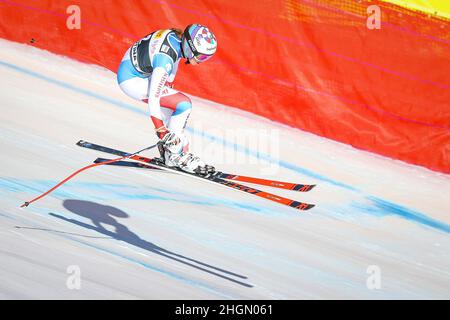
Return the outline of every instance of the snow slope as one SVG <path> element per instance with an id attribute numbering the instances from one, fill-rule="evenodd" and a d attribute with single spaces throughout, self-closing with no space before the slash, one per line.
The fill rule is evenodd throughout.
<path id="1" fill-rule="evenodd" d="M 25 209 L 19 208 L 20 204 L 36 196 L 97 157 L 106 155 L 78 147 L 74 144 L 81 139 L 128 151 L 136 151 L 157 141 L 145 105 L 131 100 L 119 90 L 113 73 L 99 67 L 86 65 L 27 46 L 0 40 L 1 151 L 0 188 L 0 299 L 137 299 L 326 299 L 333 298 L 356 299 L 450 299 L 450 176 L 368 153 L 228 107 L 193 97 L 194 107 L 188 128 L 193 150 L 223 171 L 296 182 L 319 184 L 313 191 L 304 194 L 270 188 L 260 188 L 280 195 L 317 204 L 315 208 L 305 213 L 223 187 L 168 173 L 127 168 L 102 166 L 84 172 L 50 195 Z M 368 289 L 369 266 L 378 266 L 380 273 L 380 289 Z M 71 265 L 81 270 L 81 288 L 69 290 L 71 278 Z M 189 72 L 184 65 L 182 72 Z"/>

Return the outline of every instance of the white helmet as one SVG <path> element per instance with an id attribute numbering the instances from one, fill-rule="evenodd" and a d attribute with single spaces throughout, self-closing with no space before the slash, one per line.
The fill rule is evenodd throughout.
<path id="1" fill-rule="evenodd" d="M 215 35 L 206 27 L 202 25 L 196 24 L 192 24 L 187 26 L 183 33 L 181 47 L 184 58 L 189 59 L 194 59 L 198 64 L 205 61 L 212 57 L 212 55 L 216 52 L 217 46 L 217 41 Z"/>

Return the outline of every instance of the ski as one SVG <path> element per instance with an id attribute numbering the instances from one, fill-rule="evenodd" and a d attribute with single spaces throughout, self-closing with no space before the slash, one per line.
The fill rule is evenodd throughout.
<path id="1" fill-rule="evenodd" d="M 123 157 L 129 157 L 129 159 L 134 160 L 152 167 L 155 167 L 162 170 L 179 174 L 218 184 L 241 191 L 269 200 L 300 210 L 308 210 L 314 207 L 315 205 L 294 200 L 275 195 L 270 193 L 246 186 L 232 181 L 228 181 L 218 176 L 219 172 L 215 172 L 209 175 L 203 176 L 182 171 L 175 168 L 166 167 L 158 158 L 149 158 L 138 155 L 134 155 L 118 150 L 80 140 L 77 143 L 78 146 L 106 153 L 113 154 Z"/>
<path id="2" fill-rule="evenodd" d="M 216 175 L 218 178 L 243 182 L 246 182 L 261 185 L 284 189 L 301 192 L 307 192 L 313 189 L 316 185 L 298 184 L 292 183 L 266 179 L 262 179 L 258 178 L 245 176 L 226 173 L 221 172 L 217 172 Z M 159 169 L 144 164 L 139 162 L 123 161 L 117 161 L 119 162 L 108 163 L 108 165 L 140 168 L 151 169 Z M 101 158 L 97 158 L 93 163 L 101 163 L 109 161 L 110 159 Z"/>

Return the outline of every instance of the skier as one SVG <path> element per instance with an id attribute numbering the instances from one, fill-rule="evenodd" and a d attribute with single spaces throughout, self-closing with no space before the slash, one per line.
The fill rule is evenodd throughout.
<path id="1" fill-rule="evenodd" d="M 139 40 L 128 49 L 121 62 L 117 75 L 119 85 L 123 92 L 132 98 L 148 103 L 151 118 L 157 135 L 160 140 L 158 145 L 161 155 L 167 166 L 179 168 L 184 171 L 205 175 L 214 171 L 214 167 L 208 165 L 188 151 L 189 143 L 184 131 L 192 106 L 191 99 L 173 88 L 173 84 L 178 68 L 179 63 L 182 58 L 186 59 L 185 64 L 197 65 L 211 58 L 217 49 L 217 41 L 213 33 L 205 26 L 198 24 L 191 24 L 182 31 L 178 29 L 165 29 L 156 31 Z"/>

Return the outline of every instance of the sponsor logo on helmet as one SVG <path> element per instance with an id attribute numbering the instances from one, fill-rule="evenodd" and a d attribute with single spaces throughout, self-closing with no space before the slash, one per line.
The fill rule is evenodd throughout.
<path id="1" fill-rule="evenodd" d="M 197 36 L 199 39 L 203 39 L 210 44 L 215 44 L 216 40 L 214 35 L 206 28 L 203 28 L 197 35 Z"/>
<path id="2" fill-rule="evenodd" d="M 190 48 L 192 51 L 196 51 L 195 47 L 191 39 L 189 39 L 188 42 L 188 44 Z"/>
<path id="3" fill-rule="evenodd" d="M 201 44 L 200 39 L 201 41 L 201 37 L 202 38 L 200 34 L 197 34 L 195 38 L 195 39 L 197 46 L 200 46 Z"/>

